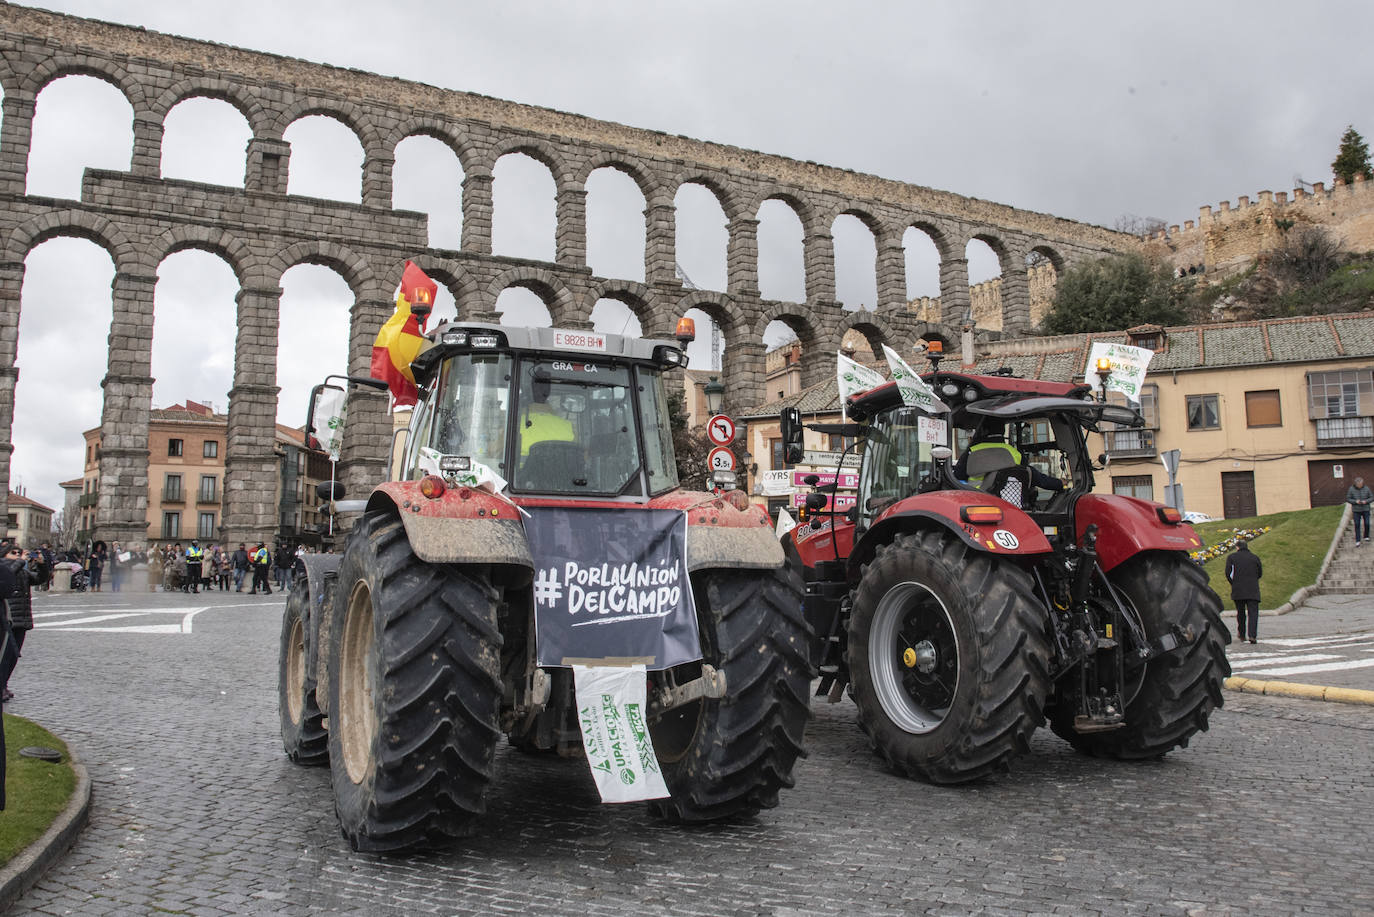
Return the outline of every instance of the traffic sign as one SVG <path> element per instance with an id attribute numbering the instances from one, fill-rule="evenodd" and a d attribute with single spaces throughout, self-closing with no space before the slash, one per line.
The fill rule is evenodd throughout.
<path id="1" fill-rule="evenodd" d="M 735 456 L 731 451 L 723 446 L 718 446 L 709 452 L 708 461 L 712 471 L 734 471 L 736 464 Z"/>
<path id="2" fill-rule="evenodd" d="M 733 442 L 736 432 L 735 423 L 729 416 L 722 414 L 715 414 L 709 420 L 707 426 L 707 435 L 711 443 L 718 446 L 726 446 Z M 717 469 L 721 470 L 731 470 L 729 469 Z"/>

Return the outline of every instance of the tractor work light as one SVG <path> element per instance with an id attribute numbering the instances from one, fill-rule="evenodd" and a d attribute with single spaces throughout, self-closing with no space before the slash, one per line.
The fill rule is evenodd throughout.
<path id="1" fill-rule="evenodd" d="M 655 362 L 665 369 L 678 368 L 685 368 L 688 364 L 688 354 L 684 351 L 668 345 L 659 345 L 654 350 L 653 357 Z"/>
<path id="2" fill-rule="evenodd" d="M 737 475 L 732 471 L 726 471 L 716 470 L 711 477 L 711 481 L 714 487 L 729 490 L 734 489 L 737 485 Z"/>
<path id="3" fill-rule="evenodd" d="M 469 345 L 475 348 L 495 348 L 501 346 L 501 336 L 497 334 L 491 333 L 479 334 L 475 333 L 470 335 L 468 341 Z"/>
<path id="4" fill-rule="evenodd" d="M 440 343 L 444 345 L 466 345 L 468 341 L 468 334 L 464 331 L 449 331 L 441 333 Z"/>
<path id="5" fill-rule="evenodd" d="M 471 460 L 470 456 L 445 455 L 439 459 L 438 465 L 440 470 L 446 474 L 453 474 L 471 471 Z"/>
<path id="6" fill-rule="evenodd" d="M 685 316 L 678 320 L 675 332 L 675 338 L 684 346 L 694 341 L 696 336 L 695 329 L 695 323 L 693 319 Z"/>
<path id="7" fill-rule="evenodd" d="M 951 381 L 946 381 L 941 386 L 940 390 L 942 395 L 949 398 L 953 398 L 959 395 L 960 391 L 958 384 Z"/>
<path id="8" fill-rule="evenodd" d="M 431 500 L 434 500 L 442 497 L 446 489 L 443 479 L 438 476 L 430 474 L 423 477 L 420 482 L 420 490 L 423 496 Z"/>
<path id="9" fill-rule="evenodd" d="M 971 524 L 990 524 L 1003 522 L 1003 512 L 1000 507 L 987 505 L 968 505 L 960 508 L 960 515 L 962 520 Z"/>
<path id="10" fill-rule="evenodd" d="M 1162 506 L 1157 508 L 1157 513 L 1160 520 L 1166 524 L 1180 524 L 1183 520 L 1182 515 L 1178 509 L 1171 507 Z"/>

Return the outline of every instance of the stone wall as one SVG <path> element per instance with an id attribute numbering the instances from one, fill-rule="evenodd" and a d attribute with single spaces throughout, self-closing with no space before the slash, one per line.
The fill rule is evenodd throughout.
<path id="1" fill-rule="evenodd" d="M 618 299 L 634 312 L 647 336 L 670 337 L 677 316 L 697 307 L 721 324 L 728 344 L 722 375 L 736 404 L 761 401 L 765 371 L 763 331 L 776 319 L 795 330 L 803 346 L 803 384 L 832 372 L 832 355 L 847 333 L 904 347 L 926 334 L 957 335 L 947 319 L 961 317 L 971 300 L 964 251 L 977 238 L 998 254 L 1003 279 L 995 312 L 1004 335 L 1025 334 L 1033 318 L 1026 260 L 1037 251 L 1057 267 L 1134 245 L 1132 238 L 1093 226 L 883 178 L 371 74 L 0 3 L 0 83 L 4 91 L 0 151 L 0 482 L 8 481 L 18 321 L 25 259 L 31 248 L 57 235 L 84 237 L 108 250 L 116 270 L 104 403 L 97 531 L 103 537 L 138 546 L 145 540 L 146 469 L 154 283 L 160 260 L 181 249 L 198 248 L 222 256 L 239 278 L 238 327 L 226 457 L 225 540 L 267 540 L 273 533 L 275 373 L 281 276 L 297 263 L 317 263 L 336 269 L 352 291 L 349 371 L 367 373 L 372 340 L 389 311 L 402 263 L 410 257 L 453 293 L 460 318 L 496 321 L 496 298 L 512 286 L 535 291 L 559 326 L 585 327 L 599 299 Z M 134 111 L 130 170 L 86 172 L 79 203 L 26 195 L 26 173 L 36 97 L 52 81 L 71 74 L 93 75 L 117 86 Z M 218 98 L 237 108 L 251 128 L 242 189 L 160 178 L 164 118 L 181 101 L 198 97 Z M 491 254 L 492 172 L 502 155 L 527 154 L 550 168 L 556 189 L 555 261 L 542 263 Z M 396 145 L 414 134 L 436 138 L 454 150 L 464 172 L 462 238 L 458 251 L 429 249 L 426 216 L 392 208 L 392 170 Z M 598 168 L 615 168 L 634 179 L 645 198 L 645 282 L 596 277 L 586 265 L 585 181 Z M 291 150 L 283 135 L 292 122 L 315 114 L 332 116 L 356 132 L 364 152 L 360 205 L 286 196 Z M 675 277 L 675 193 L 685 183 L 703 184 L 716 195 L 728 220 L 726 292 L 687 290 Z M 775 198 L 793 207 L 803 225 L 805 303 L 770 301 L 759 296 L 756 235 L 759 206 Z M 847 311 L 836 301 L 832 223 L 841 214 L 855 214 L 875 233 L 878 300 L 874 310 Z M 384 396 L 367 394 L 354 401 L 339 473 L 352 492 L 364 492 L 383 470 L 390 427 Z M 940 252 L 940 308 L 916 317 L 906 304 L 903 233 L 913 226 L 928 234 Z"/>

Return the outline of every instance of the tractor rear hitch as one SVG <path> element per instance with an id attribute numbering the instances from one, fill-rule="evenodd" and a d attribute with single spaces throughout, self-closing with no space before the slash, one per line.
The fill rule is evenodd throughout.
<path id="1" fill-rule="evenodd" d="M 724 672 L 719 671 L 708 664 L 702 663 L 700 676 L 681 685 L 669 684 L 655 692 L 648 705 L 648 720 L 653 721 L 671 709 L 699 699 L 724 697 L 726 692 L 726 682 Z"/>

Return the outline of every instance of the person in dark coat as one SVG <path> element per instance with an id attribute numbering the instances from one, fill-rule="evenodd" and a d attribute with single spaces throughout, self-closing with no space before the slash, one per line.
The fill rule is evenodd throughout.
<path id="1" fill-rule="evenodd" d="M 13 696 L 8 687 L 9 678 L 17 664 L 26 635 L 33 627 L 31 588 L 35 585 L 41 585 L 44 580 L 40 562 L 30 557 L 15 544 L 11 543 L 5 546 L 3 559 L 0 563 L 5 572 L 0 578 L 0 585 L 7 608 L 10 625 L 10 639 L 0 659 L 0 697 L 7 701 Z"/>
<path id="2" fill-rule="evenodd" d="M 1369 538 L 1371 505 L 1374 501 L 1374 492 L 1364 482 L 1363 477 L 1356 477 L 1353 485 L 1348 488 L 1346 502 L 1352 506 L 1355 547 L 1358 547 Z"/>
<path id="3" fill-rule="evenodd" d="M 1237 609 L 1238 637 L 1243 643 L 1247 638 L 1252 645 L 1257 642 L 1258 609 L 1261 596 L 1259 582 L 1262 576 L 1262 564 L 1258 556 L 1249 550 L 1248 544 L 1242 540 L 1236 552 L 1228 556 L 1225 569 L 1225 576 L 1231 584 L 1231 593 Z"/>

